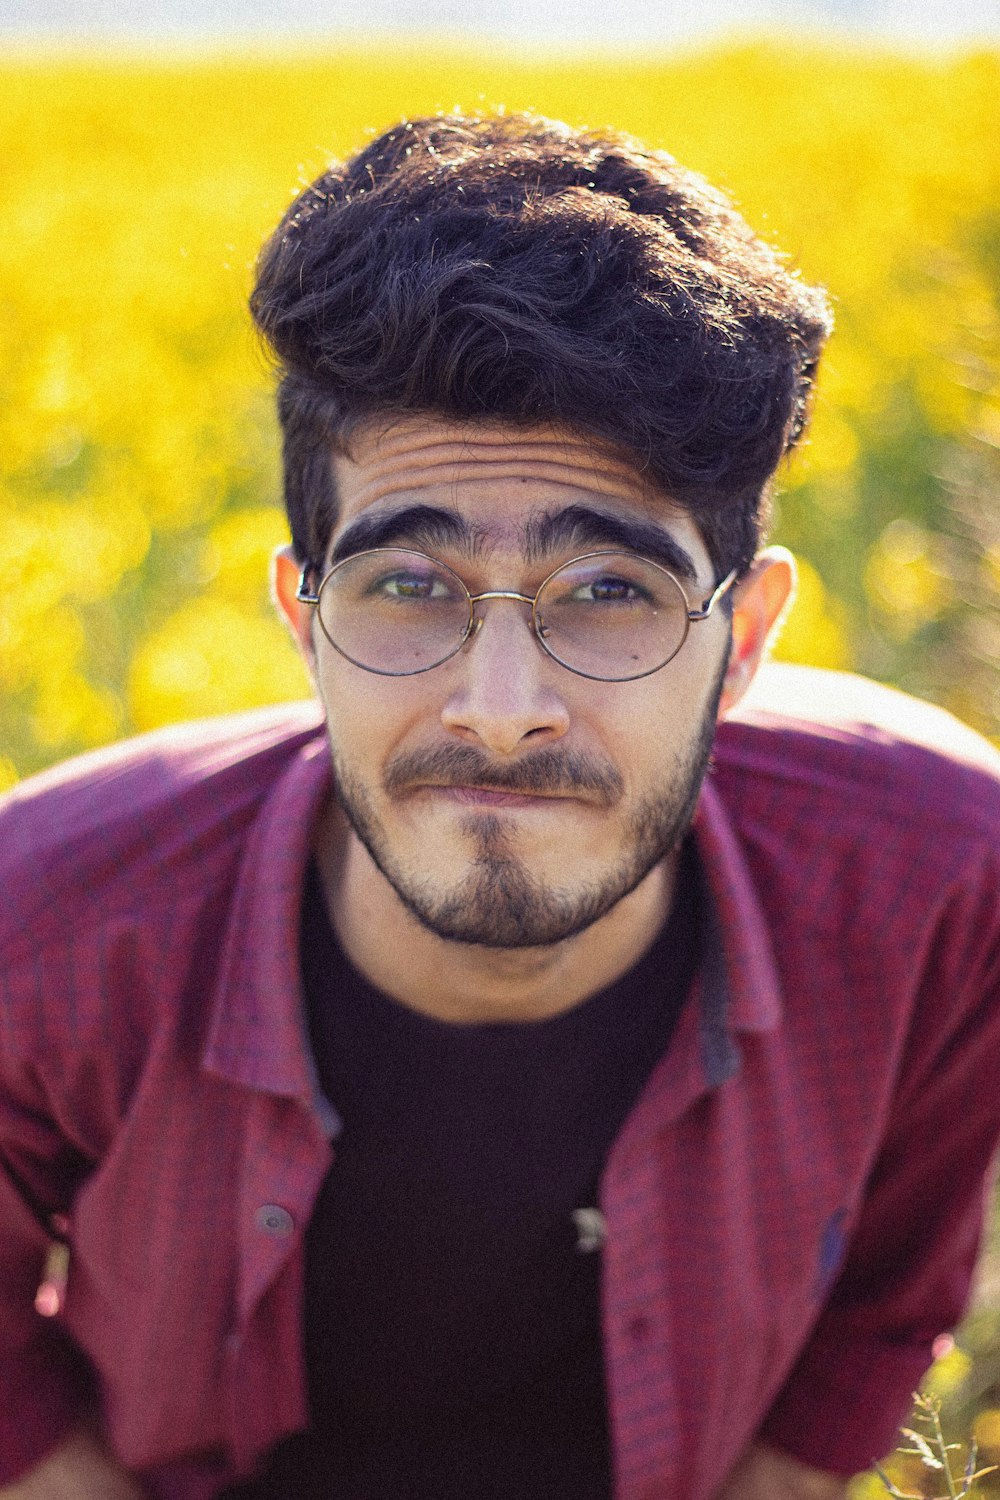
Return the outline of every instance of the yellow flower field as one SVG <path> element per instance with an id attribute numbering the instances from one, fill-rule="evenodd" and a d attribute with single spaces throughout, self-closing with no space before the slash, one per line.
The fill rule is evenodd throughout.
<path id="1" fill-rule="evenodd" d="M 1000 571 L 1000 167 L 996 123 L 1000 57 L 985 54 L 936 63 L 767 43 L 667 60 L 563 63 L 402 51 L 388 55 L 329 46 L 311 56 L 147 63 L 22 58 L 0 67 L 0 535 L 1 785 L 70 753 L 155 724 L 301 694 L 305 680 L 266 604 L 267 553 L 284 538 L 269 373 L 243 312 L 255 251 L 299 183 L 402 113 L 498 104 L 627 129 L 728 186 L 753 223 L 833 291 L 840 324 L 824 375 L 812 441 L 785 478 L 776 531 L 803 559 L 802 589 L 779 650 L 790 658 L 861 669 L 939 700 L 994 736 L 1000 732 L 1000 627 L 994 602 Z"/>

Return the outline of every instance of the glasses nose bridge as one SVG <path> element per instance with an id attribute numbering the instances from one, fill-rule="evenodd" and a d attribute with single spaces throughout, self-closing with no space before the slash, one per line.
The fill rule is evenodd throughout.
<path id="1" fill-rule="evenodd" d="M 479 632 L 483 624 L 484 615 L 475 608 L 482 600 L 507 599 L 526 604 L 532 611 L 532 623 L 534 627 L 534 613 L 537 596 L 528 596 L 518 591 L 508 590 L 487 590 L 475 594 L 469 593 L 470 607 L 472 611 L 472 622 L 469 634 L 469 639 L 474 638 Z"/>
<path id="2" fill-rule="evenodd" d="M 517 591 L 503 590 L 490 590 L 474 594 L 469 594 L 470 602 L 473 606 L 485 599 L 510 599 L 525 603 L 533 608 L 536 601 L 536 596 L 527 596 Z"/>

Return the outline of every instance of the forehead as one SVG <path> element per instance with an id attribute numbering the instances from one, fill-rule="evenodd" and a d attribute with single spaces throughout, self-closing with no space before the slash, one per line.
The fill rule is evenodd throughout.
<path id="1" fill-rule="evenodd" d="M 546 427 L 526 429 L 497 424 L 461 424 L 433 418 L 414 417 L 383 426 L 371 425 L 357 433 L 348 455 L 334 455 L 333 470 L 339 506 L 335 537 L 356 517 L 393 508 L 408 499 L 457 510 L 474 525 L 479 541 L 490 547 L 519 546 L 534 516 L 572 505 L 591 504 L 602 510 L 659 522 L 701 559 L 708 557 L 696 525 L 687 513 L 620 456 L 576 432 Z"/>

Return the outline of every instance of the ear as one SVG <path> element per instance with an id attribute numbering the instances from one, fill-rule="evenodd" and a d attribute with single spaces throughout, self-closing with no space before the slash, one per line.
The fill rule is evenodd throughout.
<path id="1" fill-rule="evenodd" d="M 786 548 L 776 546 L 767 548 L 758 555 L 748 572 L 735 587 L 733 594 L 732 643 L 719 709 L 720 718 L 729 712 L 745 694 L 766 654 L 768 643 L 776 637 L 782 618 L 794 596 L 796 577 L 794 558 Z"/>
<path id="2" fill-rule="evenodd" d="M 315 679 L 315 652 L 312 633 L 314 607 L 300 602 L 297 597 L 302 566 L 289 545 L 275 550 L 271 560 L 271 595 L 276 608 L 290 632 L 311 676 Z"/>

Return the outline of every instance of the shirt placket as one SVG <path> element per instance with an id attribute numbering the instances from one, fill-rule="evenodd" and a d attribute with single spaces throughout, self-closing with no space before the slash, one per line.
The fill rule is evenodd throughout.
<path id="1" fill-rule="evenodd" d="M 225 1384 L 232 1458 L 241 1473 L 251 1468 L 257 1458 L 282 1436 L 307 1425 L 308 1406 L 302 1334 L 304 1283 L 304 1236 L 319 1188 L 332 1160 L 332 1150 L 317 1115 L 301 1100 L 259 1095 L 251 1102 L 238 1196 L 240 1233 L 235 1321 L 227 1343 Z"/>

